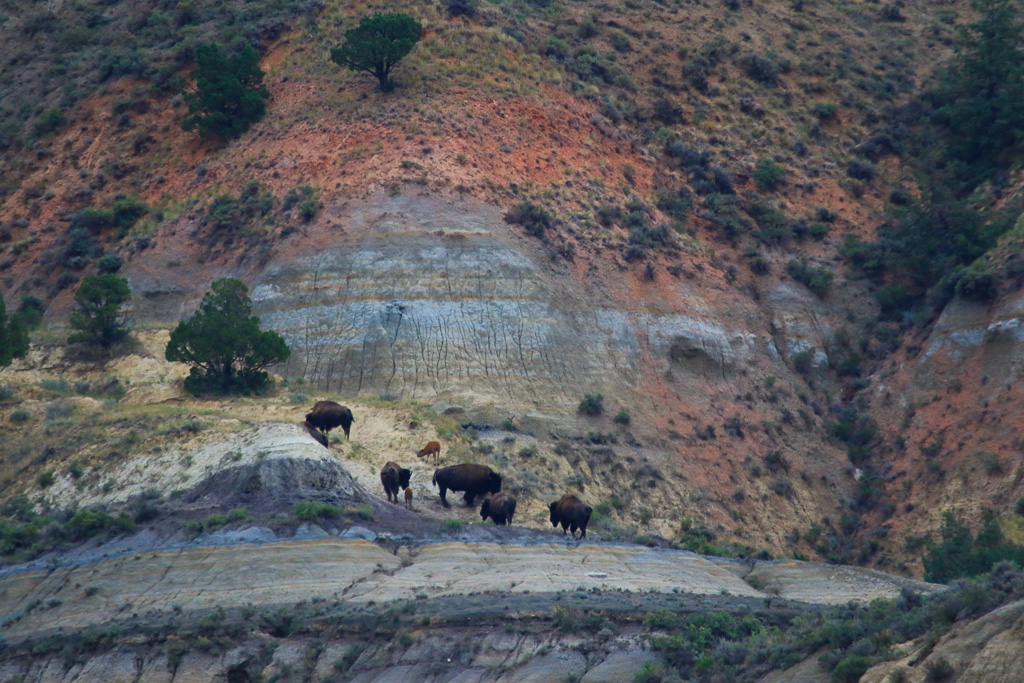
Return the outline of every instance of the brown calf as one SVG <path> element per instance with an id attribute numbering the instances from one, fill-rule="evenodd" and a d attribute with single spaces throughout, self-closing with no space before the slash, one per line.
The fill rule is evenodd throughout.
<path id="1" fill-rule="evenodd" d="M 414 508 L 412 503 L 413 499 L 413 495 L 411 487 L 405 489 L 405 499 L 407 508 L 411 510 Z"/>
<path id="2" fill-rule="evenodd" d="M 439 459 L 441 448 L 440 443 L 436 441 L 431 441 L 426 444 L 426 446 L 417 453 L 418 457 L 423 457 L 433 455 L 436 463 Z"/>

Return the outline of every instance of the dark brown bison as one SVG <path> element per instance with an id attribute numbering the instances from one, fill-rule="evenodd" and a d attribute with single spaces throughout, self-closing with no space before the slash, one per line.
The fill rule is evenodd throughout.
<path id="1" fill-rule="evenodd" d="M 469 463 L 450 466 L 436 470 L 432 482 L 439 487 L 441 500 L 444 507 L 450 507 L 446 499 L 446 492 L 449 488 L 453 491 L 464 491 L 464 500 L 467 506 L 472 506 L 475 497 L 489 493 L 498 493 L 501 489 L 501 476 L 493 471 L 488 467 L 483 465 Z"/>
<path id="2" fill-rule="evenodd" d="M 318 401 L 314 406 L 312 411 L 305 416 L 306 421 L 314 427 L 322 431 L 325 435 L 332 429 L 339 426 L 343 428 L 347 438 L 349 437 L 351 424 L 355 421 L 349 408 L 332 401 Z"/>
<path id="3" fill-rule="evenodd" d="M 387 495 L 389 501 L 398 504 L 398 493 L 400 489 L 408 489 L 411 475 L 411 470 L 401 468 L 396 462 L 387 462 L 380 472 L 380 478 Z"/>
<path id="4" fill-rule="evenodd" d="M 327 437 L 313 426 L 310 422 L 307 421 L 302 423 L 302 425 L 312 438 L 313 438 L 326 448 L 329 448 L 329 443 Z"/>
<path id="5" fill-rule="evenodd" d="M 481 509 L 481 518 L 485 520 L 490 517 L 496 525 L 511 525 L 516 507 L 516 499 L 502 491 L 484 500 Z"/>
<path id="6" fill-rule="evenodd" d="M 417 456 L 422 458 L 426 456 L 428 457 L 433 454 L 436 463 L 439 458 L 441 449 L 440 443 L 436 441 L 429 441 L 424 448 L 417 452 Z"/>
<path id="7" fill-rule="evenodd" d="M 568 528 L 574 539 L 577 528 L 581 531 L 580 540 L 586 537 L 586 528 L 592 512 L 592 508 L 581 501 L 573 494 L 564 494 L 561 499 L 549 504 L 551 524 L 555 527 L 561 524 L 564 535 Z"/>

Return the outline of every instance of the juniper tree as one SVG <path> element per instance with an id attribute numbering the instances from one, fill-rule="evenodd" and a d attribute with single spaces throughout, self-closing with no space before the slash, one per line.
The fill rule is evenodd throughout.
<path id="1" fill-rule="evenodd" d="M 367 71 L 378 78 L 380 90 L 386 92 L 391 91 L 394 86 L 390 78 L 391 69 L 410 52 L 420 37 L 422 30 L 421 23 L 408 15 L 397 13 L 389 13 L 362 17 L 359 26 L 346 32 L 343 46 L 331 49 L 331 59 L 337 64 L 355 71 Z"/>
<path id="2" fill-rule="evenodd" d="M 224 278 L 214 282 L 210 291 L 206 293 L 197 312 L 190 318 L 179 323 L 172 333 L 165 354 L 167 360 L 187 363 L 193 366 L 185 383 L 185 389 L 194 395 L 209 393 L 221 394 L 234 393 L 252 394 L 264 391 L 270 383 L 265 367 L 287 360 L 290 355 L 290 350 L 283 338 L 274 331 L 260 331 L 258 317 L 252 315 L 252 305 L 245 284 L 236 279 Z"/>

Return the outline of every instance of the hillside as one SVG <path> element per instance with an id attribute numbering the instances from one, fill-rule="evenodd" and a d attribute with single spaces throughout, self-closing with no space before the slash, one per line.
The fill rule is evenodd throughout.
<path id="1" fill-rule="evenodd" d="M 301 489 L 312 498 L 424 537 L 477 519 L 476 511 L 438 508 L 428 466 L 413 455 L 429 439 L 442 441 L 445 464 L 473 461 L 494 467 L 520 502 L 517 524 L 526 535 L 548 533 L 547 504 L 569 490 L 595 507 L 593 538 L 758 561 L 790 558 L 866 567 L 920 579 L 952 516 L 974 532 L 997 529 L 1002 543 L 1024 544 L 1024 448 L 1019 433 L 1023 270 L 1019 265 L 1024 205 L 1020 129 L 965 95 L 970 80 L 1002 79 L 988 87 L 1013 108 L 1024 83 L 1019 47 L 999 54 L 973 22 L 1021 9 L 1011 0 L 928 3 L 685 1 L 599 3 L 586 0 L 450 0 L 434 3 L 132 0 L 37 4 L 0 1 L 0 39 L 12 47 L 0 75 L 0 283 L 7 312 L 37 317 L 28 356 L 0 369 L 0 524 L 27 524 L 19 515 L 64 523 L 80 509 L 97 509 L 132 519 L 154 507 L 160 539 L 207 533 L 210 515 L 229 529 L 254 525 L 293 535 L 301 496 L 231 496 L 234 468 L 261 464 L 239 456 L 249 438 L 269 439 L 267 451 L 291 459 L 317 446 L 294 427 L 316 399 L 327 398 L 352 406 L 357 418 L 351 442 L 333 441 L 320 479 Z M 163 360 L 170 328 L 193 312 L 212 282 L 225 276 L 245 281 L 264 329 L 279 331 L 292 349 L 272 393 L 255 397 L 194 398 L 181 388 L 187 367 Z M 198 48 L 257 49 L 267 91 L 266 114 L 237 138 L 225 140 L 184 130 Z M 395 90 L 382 93 L 371 75 L 340 68 L 329 55 L 365 14 L 406 11 L 423 24 L 420 40 L 394 70 Z M 98 272 L 127 280 L 129 339 L 104 355 L 66 342 L 78 284 Z M 416 513 L 400 514 L 378 500 L 378 468 L 389 459 L 413 469 Z M 62 557 L 78 546 L 59 530 L 42 547 L 21 539 L 3 553 L 12 563 Z M 374 502 L 324 498 L 336 460 Z M 599 393 L 603 409 L 587 415 L 580 402 Z"/>

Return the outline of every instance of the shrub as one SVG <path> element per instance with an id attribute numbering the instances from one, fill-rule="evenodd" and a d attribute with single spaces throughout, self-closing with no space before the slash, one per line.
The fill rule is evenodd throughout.
<path id="1" fill-rule="evenodd" d="M 841 683 L 857 683 L 871 665 L 871 659 L 865 656 L 851 655 L 841 660 L 835 667 L 832 672 L 833 678 Z"/>
<path id="2" fill-rule="evenodd" d="M 787 273 L 795 280 L 803 284 L 820 298 L 824 298 L 829 293 L 834 275 L 825 268 L 809 266 L 806 260 L 799 261 L 791 260 L 787 265 Z"/>
<path id="3" fill-rule="evenodd" d="M 463 16 L 468 18 L 472 18 L 476 15 L 478 10 L 476 0 L 446 0 L 445 4 L 450 17 Z"/>
<path id="4" fill-rule="evenodd" d="M 831 103 L 819 103 L 813 106 L 813 111 L 814 115 L 821 120 L 830 120 L 834 118 L 838 110 L 838 105 Z"/>
<path id="5" fill-rule="evenodd" d="M 380 91 L 390 92 L 394 86 L 390 78 L 391 69 L 408 54 L 421 37 L 422 29 L 420 22 L 407 15 L 399 13 L 381 13 L 361 18 L 359 26 L 346 32 L 343 46 L 331 49 L 331 58 L 334 63 L 354 71 L 367 71 L 378 79 Z"/>
<path id="6" fill-rule="evenodd" d="M 755 54 L 750 54 L 744 58 L 742 64 L 745 71 L 750 78 L 760 83 L 768 85 L 775 85 L 777 81 L 780 70 L 779 66 L 770 58 Z"/>
<path id="7" fill-rule="evenodd" d="M 762 157 L 755 166 L 754 177 L 755 182 L 759 188 L 764 191 L 772 191 L 778 188 L 786 171 L 769 157 Z"/>
<path id="8" fill-rule="evenodd" d="M 629 425 L 631 421 L 631 417 L 629 412 L 623 409 L 618 412 L 614 418 L 614 423 L 625 425 Z"/>
<path id="9" fill-rule="evenodd" d="M 982 303 L 986 303 L 992 300 L 998 293 L 998 277 L 984 261 L 977 261 L 967 266 L 956 267 L 951 276 L 955 283 L 955 290 L 956 294 L 970 300 Z"/>
<path id="10" fill-rule="evenodd" d="M 193 366 L 185 383 L 185 389 L 195 395 L 206 393 L 260 393 L 269 386 L 270 380 L 265 368 L 288 359 L 291 351 L 282 337 L 274 331 L 260 331 L 258 317 L 251 315 L 252 303 L 247 294 L 247 287 L 239 280 L 227 278 L 215 281 L 210 292 L 205 295 L 196 314 L 179 324 L 173 331 L 165 352 L 166 359 L 173 362 L 184 362 Z"/>
<path id="11" fill-rule="evenodd" d="M 33 130 L 35 137 L 42 137 L 55 132 L 64 126 L 66 122 L 66 118 L 63 112 L 59 109 L 49 109 L 42 114 L 37 120 Z"/>
<path id="12" fill-rule="evenodd" d="M 603 413 L 603 395 L 599 394 L 586 394 L 579 404 L 577 410 L 578 413 L 586 415 L 595 416 Z"/>
<path id="13" fill-rule="evenodd" d="M 294 504 L 292 510 L 293 515 L 302 521 L 317 522 L 324 518 L 335 518 L 341 516 L 341 509 L 335 506 L 321 502 L 309 501 L 301 501 Z"/>
<path id="14" fill-rule="evenodd" d="M 36 478 L 36 482 L 40 488 L 47 488 L 55 483 L 56 479 L 54 472 L 50 471 L 45 471 L 38 474 Z"/>
<path id="15" fill-rule="evenodd" d="M 202 137 L 216 136 L 230 139 L 241 136 L 254 123 L 262 119 L 265 113 L 265 101 L 269 96 L 269 92 L 262 84 L 265 73 L 258 66 L 260 59 L 259 54 L 246 44 L 236 55 L 226 56 L 221 47 L 215 44 L 205 44 L 197 47 L 195 51 L 197 66 L 191 75 L 195 82 L 195 89 L 184 94 L 190 112 L 181 125 L 187 131 L 198 130 Z"/>
<path id="16" fill-rule="evenodd" d="M 858 180 L 870 181 L 875 177 L 875 169 L 871 163 L 860 159 L 854 159 L 849 164 L 847 170 L 847 175 L 852 178 Z"/>
<path id="17" fill-rule="evenodd" d="M 935 683 L 952 678 L 955 673 L 955 668 L 949 661 L 944 658 L 940 658 L 928 661 L 925 665 L 926 674 L 925 679 L 928 683 Z"/>
<path id="18" fill-rule="evenodd" d="M 525 201 L 518 204 L 507 213 L 504 218 L 507 223 L 522 225 L 529 234 L 537 238 L 542 238 L 546 230 L 554 227 L 554 219 L 550 213 L 540 206 Z"/>

